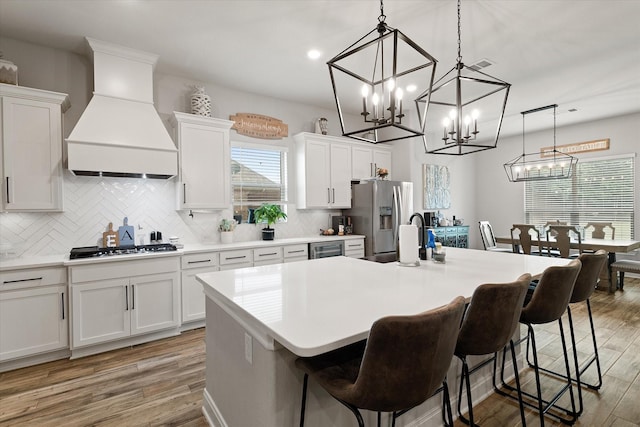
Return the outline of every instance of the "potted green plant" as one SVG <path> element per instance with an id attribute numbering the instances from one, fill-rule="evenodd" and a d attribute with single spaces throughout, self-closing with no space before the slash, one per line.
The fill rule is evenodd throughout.
<path id="1" fill-rule="evenodd" d="M 262 236 L 263 240 L 273 240 L 274 238 L 275 230 L 271 228 L 271 225 L 276 223 L 280 219 L 286 219 L 287 217 L 286 213 L 284 213 L 279 205 L 265 203 L 254 211 L 254 216 L 256 224 L 261 223 L 267 223 L 267 227 L 262 229 Z"/>

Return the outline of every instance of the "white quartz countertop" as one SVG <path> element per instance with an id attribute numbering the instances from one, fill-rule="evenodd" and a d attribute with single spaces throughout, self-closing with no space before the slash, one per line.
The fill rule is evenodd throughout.
<path id="1" fill-rule="evenodd" d="M 538 274 L 550 265 L 564 265 L 568 263 L 566 259 L 452 248 L 447 248 L 446 264 L 438 264 L 431 261 L 422 261 L 420 267 L 404 267 L 394 263 L 382 264 L 345 257 L 336 257 L 202 274 L 195 277 L 203 284 L 206 295 L 233 317 L 267 348 L 275 349 L 279 343 L 298 356 L 311 356 L 323 353 L 366 338 L 370 327 L 375 320 L 387 315 L 416 314 L 448 303 L 459 295 L 470 298 L 476 287 L 483 283 L 513 281 L 524 273 Z"/>
<path id="2" fill-rule="evenodd" d="M 68 254 L 64 254 L 41 256 L 27 256 L 0 260 L 0 271 L 49 267 L 57 267 L 112 262 L 118 262 L 145 259 L 151 257 L 179 256 L 185 254 L 215 251 L 231 250 L 302 244 L 325 241 L 360 239 L 365 237 L 360 235 L 336 236 L 318 236 L 279 239 L 268 241 L 260 240 L 240 242 L 225 244 L 219 243 L 185 244 L 184 248 L 177 251 L 163 252 L 154 252 L 107 256 L 70 260 Z"/>

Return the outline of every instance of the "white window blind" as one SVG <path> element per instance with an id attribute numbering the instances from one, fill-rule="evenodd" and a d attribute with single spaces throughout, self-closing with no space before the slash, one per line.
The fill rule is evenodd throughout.
<path id="1" fill-rule="evenodd" d="M 538 225 L 557 220 L 573 225 L 585 226 L 589 222 L 612 222 L 615 229 L 615 239 L 632 239 L 634 235 L 634 199 L 635 195 L 634 156 L 622 156 L 617 158 L 589 159 L 580 160 L 572 177 L 565 179 L 525 182 L 525 216 L 527 223 Z"/>
<path id="2" fill-rule="evenodd" d="M 231 147 L 231 166 L 234 210 L 239 211 L 244 211 L 249 207 L 257 207 L 264 203 L 287 203 L 287 152 L 286 148 L 276 147 L 262 147 L 239 145 Z"/>

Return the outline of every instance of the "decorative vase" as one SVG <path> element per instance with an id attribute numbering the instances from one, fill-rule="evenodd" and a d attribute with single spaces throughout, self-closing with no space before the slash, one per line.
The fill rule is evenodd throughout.
<path id="1" fill-rule="evenodd" d="M 225 231 L 221 232 L 221 243 L 226 244 L 232 243 L 233 241 L 233 233 L 234 232 L 230 231 L 223 232 Z"/>
<path id="2" fill-rule="evenodd" d="M 325 118 L 320 118 L 316 120 L 315 129 L 315 133 L 326 135 L 328 134 L 328 120 Z"/>
<path id="3" fill-rule="evenodd" d="M 4 83 L 8 84 L 17 85 L 18 83 L 18 67 L 10 61 L 0 59 L 0 83 Z"/>
<path id="4" fill-rule="evenodd" d="M 195 92 L 191 96 L 191 110 L 192 114 L 202 116 L 211 117 L 211 101 L 209 96 L 204 91 L 204 86 L 195 86 Z"/>

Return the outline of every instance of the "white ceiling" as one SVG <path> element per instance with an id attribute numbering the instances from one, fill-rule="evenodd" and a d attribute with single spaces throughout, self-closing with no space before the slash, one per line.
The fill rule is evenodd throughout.
<path id="1" fill-rule="evenodd" d="M 379 14 L 379 0 L 10 0 L 0 0 L 0 35 L 84 54 L 84 36 L 94 38 L 161 55 L 156 71 L 282 99 L 335 109 L 326 61 L 374 28 Z M 502 135 L 519 134 L 522 130 L 521 111 L 558 103 L 558 126 L 640 111 L 640 0 L 462 0 L 462 58 L 467 65 L 486 57 L 495 64 L 483 71 L 512 84 Z M 452 0 L 386 0 L 384 7 L 387 24 L 399 29 L 438 60 L 437 77 L 453 67 L 456 57 L 456 2 Z M 312 48 L 320 50 L 323 56 L 317 61 L 308 60 L 305 53 Z"/>

